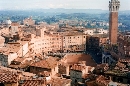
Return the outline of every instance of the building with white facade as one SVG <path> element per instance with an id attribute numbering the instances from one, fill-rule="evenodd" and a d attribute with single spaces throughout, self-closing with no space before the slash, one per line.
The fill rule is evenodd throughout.
<path id="1" fill-rule="evenodd" d="M 92 36 L 92 35 L 99 34 L 108 34 L 109 31 L 104 29 L 99 29 L 101 28 L 97 29 L 86 29 L 84 32 L 84 33 Z"/>
<path id="2" fill-rule="evenodd" d="M 12 24 L 11 22 L 11 27 L 9 28 L 11 36 L 12 35 L 14 35 L 19 32 L 19 27 L 20 25 L 18 23 L 14 22 Z"/>
<path id="3" fill-rule="evenodd" d="M 35 20 L 32 19 L 32 17 L 28 18 L 27 18 L 23 20 L 23 24 L 26 25 L 34 25 L 35 24 Z"/>
<path id="4" fill-rule="evenodd" d="M 28 46 L 28 42 L 26 41 L 27 42 L 23 41 L 25 42 L 22 41 L 18 41 L 20 42 L 10 43 L 9 43 L 5 46 L 1 48 L 0 49 L 0 62 L 1 66 L 6 66 L 6 67 L 11 64 L 11 60 L 12 61 L 18 57 L 22 57 L 21 58 L 25 56 L 28 52 L 29 51 Z"/>
<path id="5" fill-rule="evenodd" d="M 98 29 L 99 34 L 108 34 L 108 30 L 102 29 Z"/>
<path id="6" fill-rule="evenodd" d="M 88 29 L 84 31 L 84 33 L 92 36 L 94 34 L 94 30 L 92 29 Z"/>
<path id="7" fill-rule="evenodd" d="M 86 66 L 86 62 L 82 61 L 81 63 L 72 65 L 72 67 L 70 71 L 70 77 L 72 81 L 72 83 L 81 82 L 83 82 L 84 79 L 83 79 L 85 76 L 86 75 L 93 71 L 94 69 L 94 67 L 88 66 Z"/>

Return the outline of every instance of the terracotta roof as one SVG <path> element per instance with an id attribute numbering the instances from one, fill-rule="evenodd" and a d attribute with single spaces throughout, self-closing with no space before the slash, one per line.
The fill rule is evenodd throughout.
<path id="1" fill-rule="evenodd" d="M 61 74 L 59 73 L 57 73 L 53 76 L 57 77 L 61 77 Z"/>
<path id="2" fill-rule="evenodd" d="M 118 61 L 118 63 L 116 65 L 117 67 L 122 68 L 126 68 L 126 65 Z"/>
<path id="3" fill-rule="evenodd" d="M 67 34 L 63 36 L 74 36 L 83 35 L 87 35 L 81 32 L 70 32 Z"/>
<path id="4" fill-rule="evenodd" d="M 32 64 L 31 66 L 45 68 L 49 69 L 53 68 L 57 65 L 58 59 L 54 57 L 49 57 L 48 59 L 42 60 L 38 62 Z"/>
<path id="5" fill-rule="evenodd" d="M 125 59 L 121 58 L 118 60 L 121 62 L 126 62 L 130 63 L 130 58 L 123 58 Z"/>
<path id="6" fill-rule="evenodd" d="M 21 62 L 23 61 L 27 58 L 23 58 L 19 57 L 15 59 L 12 61 Z"/>
<path id="7" fill-rule="evenodd" d="M 16 43 L 18 44 L 12 43 L 13 44 L 10 43 L 5 46 L 7 47 L 4 47 L 0 48 L 0 52 L 6 55 L 8 55 L 10 52 L 15 53 L 19 51 L 20 49 L 20 44 Z"/>
<path id="8" fill-rule="evenodd" d="M 1 73 L 0 76 L 0 83 L 14 83 L 18 81 L 18 74 L 17 73 L 9 72 L 7 73 Z"/>
<path id="9" fill-rule="evenodd" d="M 45 86 L 45 81 L 43 80 L 26 80 L 22 86 Z"/>
<path id="10" fill-rule="evenodd" d="M 0 74 L 2 76 L 1 74 L 5 75 L 8 74 L 8 76 L 5 76 L 6 77 L 9 79 L 10 79 L 9 75 L 10 76 L 12 75 L 13 78 L 13 75 L 17 75 L 18 74 L 19 76 L 19 74 L 23 75 L 19 77 L 30 77 L 35 76 L 35 74 L 27 72 L 25 72 L 18 70 L 13 69 L 4 67 L 2 66 L 0 66 Z M 1 77 L 0 79 L 2 79 Z M 13 80 L 13 79 L 12 78 L 12 80 Z"/>
<path id="11" fill-rule="evenodd" d="M 24 45 L 30 42 L 28 41 L 16 41 L 22 45 Z"/>
<path id="12" fill-rule="evenodd" d="M 117 70 L 119 69 L 115 70 L 116 69 L 105 72 L 105 74 L 117 76 L 122 77 L 127 77 L 127 73 L 129 73 L 122 70 Z"/>
<path id="13" fill-rule="evenodd" d="M 27 58 L 26 57 L 22 58 L 19 57 L 17 58 L 11 62 L 12 63 L 8 66 L 11 68 L 17 68 L 15 69 L 20 68 L 25 68 L 31 65 L 33 62 L 32 60 L 27 60 Z"/>
<path id="14" fill-rule="evenodd" d="M 15 22 L 11 23 L 11 26 L 19 26 L 19 24 Z"/>
<path id="15" fill-rule="evenodd" d="M 96 68 L 94 69 L 104 69 L 104 71 L 108 70 L 109 69 L 109 65 L 105 63 L 103 64 L 98 64 Z"/>
<path id="16" fill-rule="evenodd" d="M 34 55 L 35 59 L 37 58 L 41 60 L 44 58 L 46 57 L 44 57 L 40 54 L 39 53 Z"/>
<path id="17" fill-rule="evenodd" d="M 31 63 L 28 61 L 27 63 L 16 65 L 11 65 L 13 64 L 9 65 L 9 68 L 13 68 L 17 69 L 22 68 L 27 68 Z"/>
<path id="18" fill-rule="evenodd" d="M 71 82 L 71 80 L 70 79 L 60 78 L 52 78 L 51 81 L 47 82 L 50 84 L 52 85 L 50 86 L 65 86 Z"/>
<path id="19" fill-rule="evenodd" d="M 17 73 L 19 71 L 17 70 L 13 70 L 15 69 L 8 68 L 1 66 L 0 67 L 0 74 L 4 73 L 8 73 L 12 72 Z"/>
<path id="20" fill-rule="evenodd" d="M 47 71 L 44 71 L 40 72 L 37 74 L 45 76 L 50 76 L 51 72 Z"/>
<path id="21" fill-rule="evenodd" d="M 82 69 L 85 69 L 85 66 L 77 65 L 79 64 L 76 64 L 72 65 L 71 69 L 73 70 L 82 71 Z"/>
<path id="22" fill-rule="evenodd" d="M 109 84 L 110 80 L 109 80 L 105 77 L 101 75 L 102 76 L 97 77 L 96 82 L 97 82 L 106 86 Z"/>
<path id="23" fill-rule="evenodd" d="M 65 64 L 75 64 L 79 62 L 80 61 L 86 61 L 86 66 L 90 66 L 95 67 L 97 65 L 95 61 L 94 61 L 90 55 L 82 54 L 68 54 L 64 56 L 64 58 L 60 61 L 63 62 Z"/>

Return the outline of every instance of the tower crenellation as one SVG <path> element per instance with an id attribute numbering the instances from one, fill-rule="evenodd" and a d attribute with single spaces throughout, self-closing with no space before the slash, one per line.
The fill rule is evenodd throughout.
<path id="1" fill-rule="evenodd" d="M 119 9 L 120 5 L 120 1 L 116 0 L 112 0 L 110 1 L 109 2 L 109 11 L 112 12 L 117 12 Z"/>

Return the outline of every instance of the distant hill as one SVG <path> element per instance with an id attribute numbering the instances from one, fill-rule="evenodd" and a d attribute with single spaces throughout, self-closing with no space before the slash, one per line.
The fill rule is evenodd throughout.
<path id="1" fill-rule="evenodd" d="M 37 9 L 23 10 L 0 10 L 1 11 L 26 11 L 24 12 L 28 11 L 31 12 L 29 11 L 38 12 L 53 13 L 88 13 L 93 14 L 102 13 L 106 13 L 109 11 L 98 9 L 69 9 L 59 8 L 55 9 L 51 8 L 52 9 Z"/>
<path id="2" fill-rule="evenodd" d="M 36 22 L 43 21 L 47 22 L 49 23 L 58 21 L 62 19 L 69 19 L 71 20 L 76 19 L 83 20 L 87 21 L 86 20 L 94 21 L 98 20 L 96 21 L 104 21 L 108 22 L 109 20 L 109 12 L 108 10 L 94 9 L 69 9 L 60 8 L 56 9 L 34 9 L 26 10 L 28 9 L 24 10 L 0 10 L 0 22 L 2 22 L 8 18 L 9 18 L 13 21 L 20 21 L 28 17 L 32 16 L 34 20 L 38 21 Z M 130 17 L 130 10 L 125 10 L 127 11 L 119 11 L 119 22 L 123 24 L 124 26 L 119 28 L 123 29 L 122 30 L 126 29 L 128 30 L 130 26 L 130 21 L 129 23 Z"/>
<path id="3" fill-rule="evenodd" d="M 87 13 L 94 14 L 101 13 L 105 13 L 109 11 L 98 9 L 67 9 L 59 8 L 57 9 L 41 9 L 45 12 L 49 12 L 62 13 Z"/>
<path id="4" fill-rule="evenodd" d="M 2 11 L 7 12 L 5 11 L 9 12 L 13 11 L 11 12 L 18 12 L 16 11 L 20 12 L 18 11 L 23 12 L 33 12 L 38 13 L 36 12 L 40 13 L 38 12 L 43 13 L 69 13 L 67 14 L 72 13 L 83 13 L 96 14 L 109 13 L 109 11 L 108 10 L 96 9 L 69 9 L 59 8 L 55 9 L 51 8 L 52 9 L 35 9 L 25 10 L 27 9 L 23 10 L 0 10 L 0 13 Z M 119 11 L 119 13 L 124 14 L 130 14 L 130 10 L 127 10 L 123 11 Z"/>

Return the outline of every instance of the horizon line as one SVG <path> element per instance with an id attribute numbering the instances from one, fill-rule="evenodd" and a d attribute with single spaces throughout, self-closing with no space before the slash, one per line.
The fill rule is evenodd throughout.
<path id="1" fill-rule="evenodd" d="M 30 8 L 26 9 L 0 9 L 0 11 L 22 11 L 26 10 L 24 11 L 28 10 L 32 11 L 30 10 L 41 10 L 41 9 L 45 10 L 49 10 L 53 9 L 54 10 L 58 9 L 71 10 L 98 10 L 105 11 L 109 11 L 109 9 L 100 9 L 86 8 Z M 126 9 L 128 10 L 119 10 L 119 12 L 122 11 L 130 11 L 130 9 Z"/>

